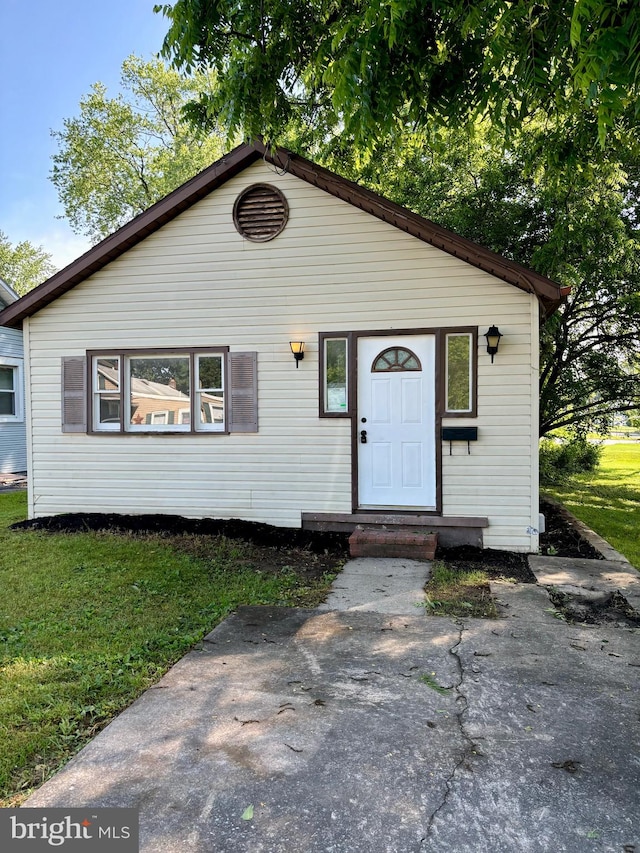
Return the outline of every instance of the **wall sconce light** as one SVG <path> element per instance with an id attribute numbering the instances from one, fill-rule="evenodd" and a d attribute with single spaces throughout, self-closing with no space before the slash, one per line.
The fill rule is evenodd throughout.
<path id="1" fill-rule="evenodd" d="M 290 347 L 295 359 L 297 369 L 300 361 L 304 358 L 304 342 L 300 341 L 290 341 Z"/>
<path id="2" fill-rule="evenodd" d="M 491 361 L 493 364 L 494 356 L 498 351 L 500 338 L 503 336 L 495 325 L 492 325 L 485 335 L 487 342 L 487 351 L 491 356 Z"/>

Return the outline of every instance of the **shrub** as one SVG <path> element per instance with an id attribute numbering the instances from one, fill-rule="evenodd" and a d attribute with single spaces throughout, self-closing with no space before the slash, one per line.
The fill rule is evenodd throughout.
<path id="1" fill-rule="evenodd" d="M 540 443 L 540 481 L 542 485 L 551 485 L 566 481 L 570 477 L 575 474 L 594 472 L 599 463 L 602 450 L 601 446 L 590 442 L 583 437 L 575 437 L 570 439 L 543 439 Z"/>

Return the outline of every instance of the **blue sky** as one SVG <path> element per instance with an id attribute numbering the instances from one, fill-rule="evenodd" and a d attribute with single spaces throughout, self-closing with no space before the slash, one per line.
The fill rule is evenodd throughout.
<path id="1" fill-rule="evenodd" d="M 55 188 L 49 179 L 51 156 L 57 149 L 49 131 L 62 129 L 63 120 L 77 114 L 80 99 L 96 81 L 104 82 L 113 96 L 118 92 L 121 62 L 132 53 L 148 58 L 159 51 L 168 23 L 162 15 L 152 13 L 155 0 L 31 0 L 0 0 L 0 228 L 13 244 L 27 239 L 51 253 L 55 265 L 61 268 L 90 247 L 88 241 L 73 234 L 66 221 L 56 218 L 62 214 Z"/>

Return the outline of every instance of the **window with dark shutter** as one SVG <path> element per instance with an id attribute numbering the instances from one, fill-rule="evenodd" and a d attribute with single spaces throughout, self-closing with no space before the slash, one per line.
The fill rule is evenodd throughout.
<path id="1" fill-rule="evenodd" d="M 228 355 L 229 373 L 229 432 L 258 432 L 257 375 L 257 352 L 235 352 Z"/>
<path id="2" fill-rule="evenodd" d="M 73 405 L 77 403 L 84 413 L 88 405 L 91 415 L 90 434 L 141 433 L 224 434 L 230 432 L 258 432 L 257 397 L 257 354 L 253 352 L 228 353 L 228 347 L 198 348 L 181 350 L 165 349 L 87 351 L 88 378 L 73 384 L 73 360 L 69 359 L 66 388 L 67 422 L 74 416 Z"/>
<path id="3" fill-rule="evenodd" d="M 87 399 L 86 376 L 86 357 L 62 357 L 62 431 L 68 433 L 78 433 L 87 431 Z"/>

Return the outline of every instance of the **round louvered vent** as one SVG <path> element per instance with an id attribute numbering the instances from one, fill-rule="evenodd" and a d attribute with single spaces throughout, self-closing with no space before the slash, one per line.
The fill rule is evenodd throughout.
<path id="1" fill-rule="evenodd" d="M 240 194 L 235 202 L 233 212 L 234 223 L 237 230 L 243 237 L 256 242 L 266 242 L 276 237 L 284 228 L 288 219 L 289 209 L 285 197 L 277 187 L 267 184 L 256 184 L 249 187 Z"/>

